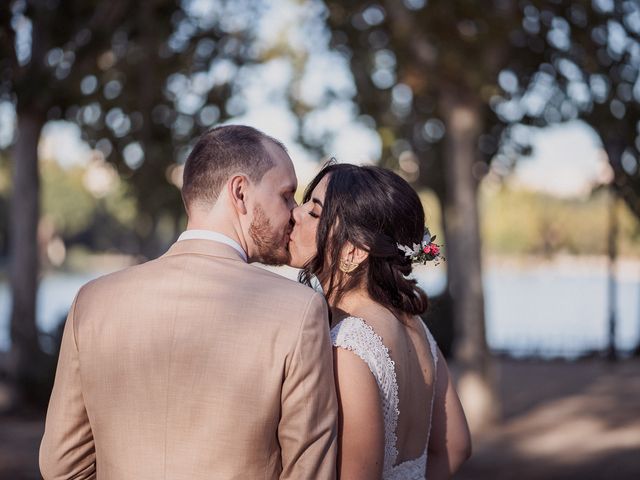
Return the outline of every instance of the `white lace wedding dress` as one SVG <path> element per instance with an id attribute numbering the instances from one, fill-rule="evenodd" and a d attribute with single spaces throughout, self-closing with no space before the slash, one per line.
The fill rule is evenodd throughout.
<path id="1" fill-rule="evenodd" d="M 398 455 L 396 430 L 400 413 L 399 409 L 398 388 L 396 377 L 395 363 L 390 357 L 388 348 L 383 344 L 382 340 L 363 319 L 355 317 L 347 317 L 331 329 L 331 337 L 333 346 L 350 350 L 357 355 L 368 365 L 376 380 L 381 395 L 385 430 L 385 450 L 383 468 L 383 480 L 412 480 L 425 479 L 427 460 L 427 447 L 429 440 L 429 432 L 423 453 L 419 458 L 411 459 L 396 465 Z M 430 346 L 430 350 L 433 357 L 435 370 L 434 375 L 434 386 L 437 369 L 437 349 L 435 341 L 424 323 L 420 322 L 424 327 Z M 433 401 L 432 397 L 430 409 L 428 430 L 430 430 Z"/>

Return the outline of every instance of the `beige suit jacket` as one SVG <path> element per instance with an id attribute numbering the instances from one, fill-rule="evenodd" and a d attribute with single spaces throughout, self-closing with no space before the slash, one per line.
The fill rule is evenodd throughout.
<path id="1" fill-rule="evenodd" d="M 326 306 L 320 293 L 243 261 L 231 246 L 200 239 L 179 241 L 161 258 L 90 282 L 79 291 L 67 319 L 40 452 L 40 468 L 45 479 L 153 480 L 244 479 L 335 479 L 336 459 L 337 408 Z"/>

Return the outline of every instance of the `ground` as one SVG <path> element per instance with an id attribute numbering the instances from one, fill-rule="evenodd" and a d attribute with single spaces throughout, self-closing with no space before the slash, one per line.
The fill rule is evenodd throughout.
<path id="1" fill-rule="evenodd" d="M 498 425 L 474 437 L 474 454 L 456 478 L 467 480 L 476 479 L 561 480 L 640 479 L 640 358 L 611 364 L 600 360 L 585 360 L 573 363 L 559 362 L 526 362 L 509 360 L 500 362 L 501 380 L 500 385 L 503 402 L 503 421 Z"/>
<path id="2" fill-rule="evenodd" d="M 631 359 L 612 364 L 599 360 L 584 360 L 572 363 L 504 360 L 499 361 L 501 394 L 503 401 L 503 420 L 500 424 L 474 436 L 474 454 L 456 477 L 463 480 L 490 479 L 598 480 L 602 479 L 633 480 L 640 478 L 640 359 Z M 30 480 L 39 478 L 37 467 L 37 449 L 43 429 L 43 415 L 19 416 L 0 416 L 0 480 Z"/>

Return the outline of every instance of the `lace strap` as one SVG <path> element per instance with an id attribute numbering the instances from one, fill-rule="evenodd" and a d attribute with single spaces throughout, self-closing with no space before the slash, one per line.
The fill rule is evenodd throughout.
<path id="1" fill-rule="evenodd" d="M 368 366 L 375 378 L 381 394 L 384 420 L 385 424 L 385 451 L 384 470 L 394 465 L 398 455 L 396 431 L 399 413 L 398 404 L 398 388 L 394 362 L 390 357 L 388 349 L 384 344 L 381 337 L 363 319 L 355 317 L 347 317 L 331 329 L 332 344 L 336 347 L 351 351 L 363 360 Z"/>

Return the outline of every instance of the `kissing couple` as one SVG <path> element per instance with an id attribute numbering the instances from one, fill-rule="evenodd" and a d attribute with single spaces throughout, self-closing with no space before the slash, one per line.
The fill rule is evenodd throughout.
<path id="1" fill-rule="evenodd" d="M 440 252 L 425 229 L 424 211 L 417 193 L 400 176 L 379 167 L 329 163 L 307 187 L 302 205 L 296 204 L 297 181 L 292 161 L 282 143 L 249 126 L 231 125 L 210 129 L 198 141 L 185 163 L 182 194 L 188 217 L 187 229 L 162 257 L 94 280 L 80 288 L 67 318 L 40 451 L 40 468 L 44 479 L 157 480 L 252 479 L 448 479 L 470 454 L 469 429 L 445 361 L 420 316 L 427 308 L 427 296 L 410 276 L 413 264 L 437 258 Z M 300 268 L 300 284 L 257 266 L 251 262 Z"/>

